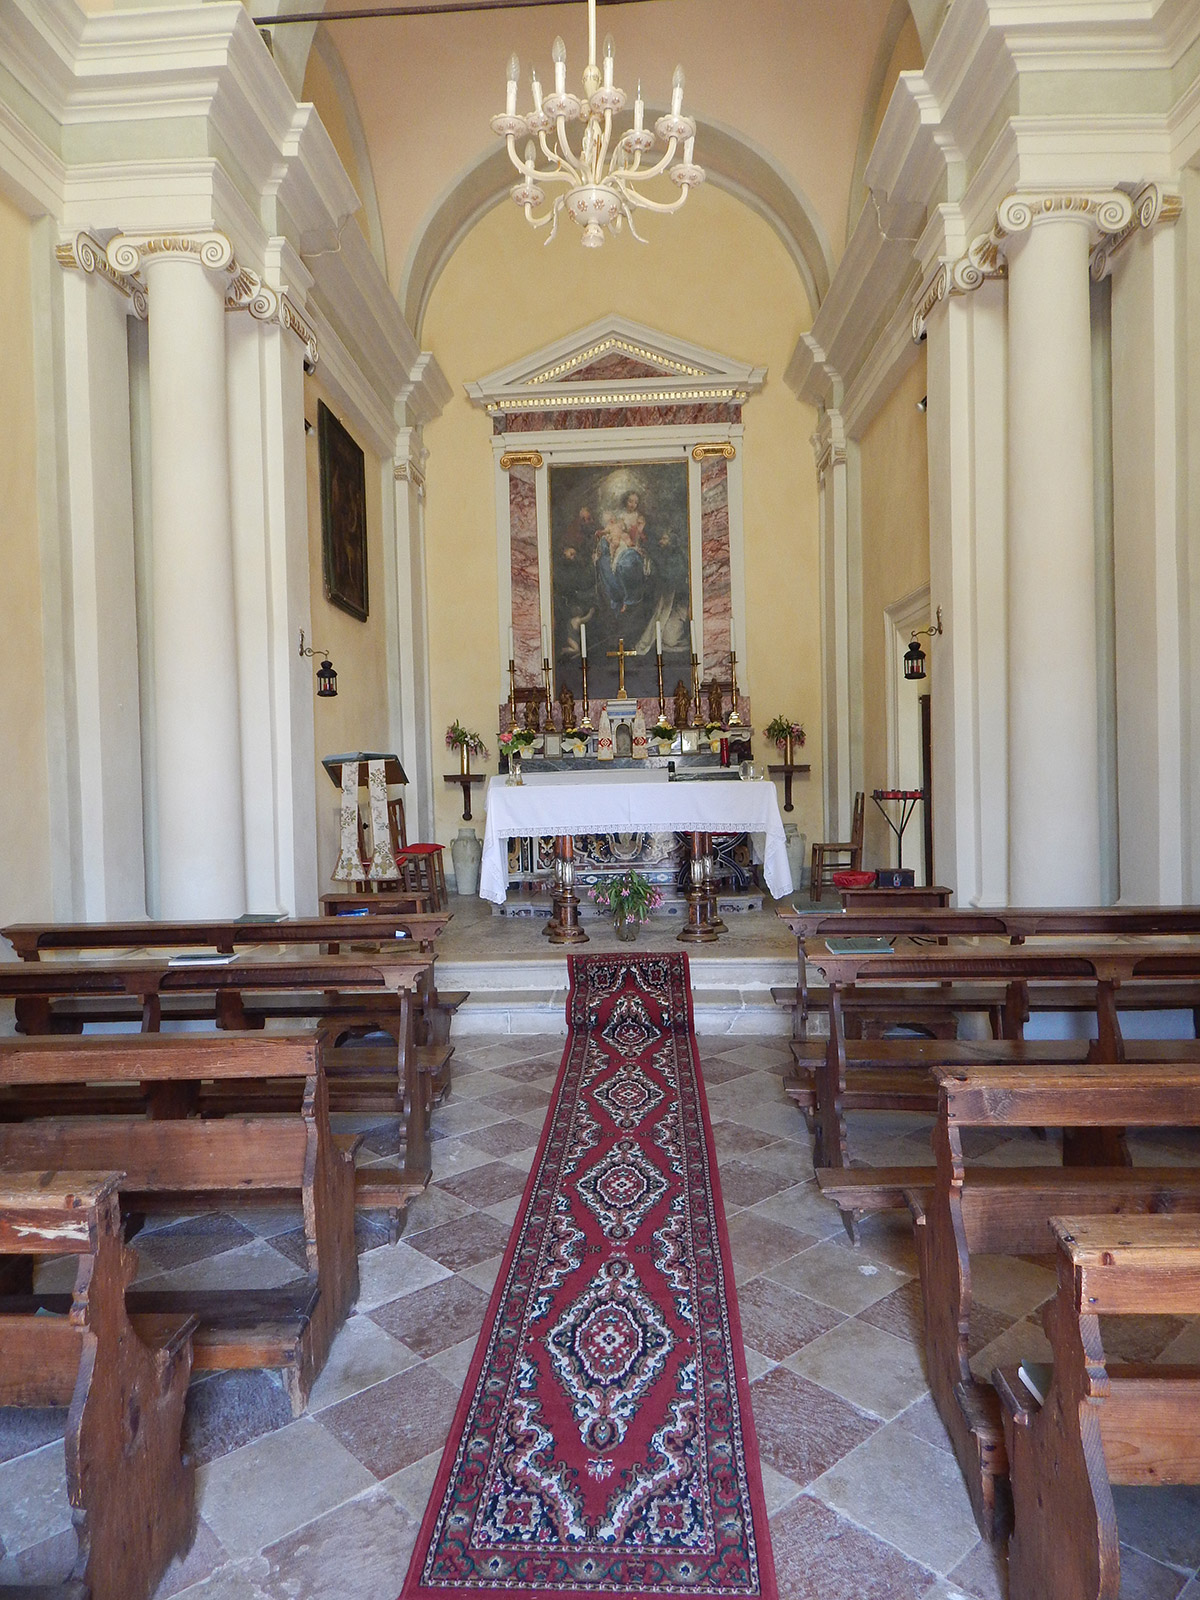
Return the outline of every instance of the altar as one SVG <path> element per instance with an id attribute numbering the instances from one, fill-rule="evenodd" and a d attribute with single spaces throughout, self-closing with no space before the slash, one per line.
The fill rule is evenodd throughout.
<path id="1" fill-rule="evenodd" d="M 776 899 L 790 894 L 793 888 L 775 785 L 764 781 L 670 782 L 670 772 L 657 769 L 638 774 L 636 782 L 629 773 L 603 777 L 554 772 L 527 774 L 522 785 L 510 785 L 502 778 L 491 778 L 486 791 L 487 816 L 480 877 L 480 896 L 500 906 L 509 888 L 507 840 L 514 837 L 553 836 L 556 840 L 554 910 L 547 932 L 552 942 L 585 942 L 586 936 L 578 926 L 578 901 L 574 891 L 573 839 L 576 835 L 639 830 L 686 833 L 692 836 L 693 874 L 688 923 L 680 939 L 714 939 L 720 930 L 712 907 L 711 834 L 728 832 L 749 834 L 761 859 L 767 888 Z"/>

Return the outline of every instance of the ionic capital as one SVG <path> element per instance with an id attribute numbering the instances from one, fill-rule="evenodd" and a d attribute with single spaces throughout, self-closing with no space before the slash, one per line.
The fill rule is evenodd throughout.
<path id="1" fill-rule="evenodd" d="M 197 233 L 118 235 L 109 242 L 106 252 L 108 263 L 114 270 L 123 273 L 138 272 L 145 264 L 161 259 L 187 259 L 214 271 L 237 273 L 232 244 L 226 235 L 216 230 Z"/>
<path id="2" fill-rule="evenodd" d="M 1104 233 L 1091 252 L 1090 263 L 1091 276 L 1098 281 L 1111 270 L 1113 258 L 1138 231 L 1151 229 L 1161 223 L 1174 223 L 1181 214 L 1183 207 L 1182 197 L 1178 192 L 1165 190 L 1156 184 L 1148 184 L 1141 189 L 1133 201 L 1131 217 L 1121 228 Z"/>
<path id="3" fill-rule="evenodd" d="M 56 245 L 56 258 L 64 269 L 79 270 L 87 274 L 100 276 L 131 301 L 132 309 L 139 319 L 146 320 L 148 308 L 145 284 L 135 272 L 116 271 L 109 263 L 104 245 L 86 232 L 80 232 Z"/>
<path id="4" fill-rule="evenodd" d="M 1128 195 L 1119 190 L 1012 193 L 999 203 L 991 229 L 974 239 L 963 256 L 949 265 L 949 292 L 956 294 L 972 292 L 986 280 L 1008 276 L 1007 251 L 1011 240 L 1037 224 L 1052 220 L 1085 221 L 1098 237 L 1126 228 L 1132 217 L 1133 206 Z"/>
<path id="5" fill-rule="evenodd" d="M 823 482 L 830 469 L 846 466 L 847 452 L 843 420 L 840 412 L 825 412 L 817 430 L 811 437 L 810 442 L 813 449 L 819 481 Z"/>

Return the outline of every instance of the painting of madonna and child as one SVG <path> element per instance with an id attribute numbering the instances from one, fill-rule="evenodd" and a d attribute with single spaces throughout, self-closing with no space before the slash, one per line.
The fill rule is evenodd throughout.
<path id="1" fill-rule="evenodd" d="M 678 678 L 690 681 L 690 591 L 687 461 L 622 465 L 558 465 L 550 468 L 551 572 L 555 683 L 580 690 L 581 625 L 586 631 L 589 697 L 594 701 L 616 697 L 619 679 L 617 659 L 609 656 L 623 639 L 626 653 L 625 686 L 628 697 L 657 698 L 658 685 L 655 655 L 658 624 L 662 631 L 665 691 L 669 700 Z"/>

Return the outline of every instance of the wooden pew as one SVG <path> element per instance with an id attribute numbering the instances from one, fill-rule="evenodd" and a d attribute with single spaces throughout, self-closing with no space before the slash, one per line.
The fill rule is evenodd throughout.
<path id="1" fill-rule="evenodd" d="M 1111 1364 L 1104 1352 L 1099 1317 L 1129 1314 L 1200 1315 L 1200 1220 L 1190 1216 L 1079 1216 L 1050 1222 L 1057 1250 L 1058 1292 L 1042 1314 L 1053 1352 L 1053 1368 L 1044 1402 L 1027 1387 L 1018 1368 L 997 1370 L 993 1377 L 1002 1405 L 1014 1511 L 1008 1556 L 1009 1600 L 1117 1600 L 1120 1587 L 1118 1528 L 1110 1485 L 1200 1484 L 1200 1366 Z"/>
<path id="2" fill-rule="evenodd" d="M 307 1276 L 278 1290 L 223 1291 L 215 1295 L 134 1289 L 126 1298 L 131 1312 L 155 1317 L 193 1311 L 202 1321 L 194 1340 L 196 1371 L 258 1366 L 281 1369 L 294 1411 L 298 1414 L 358 1293 L 358 1274 L 354 1235 L 354 1151 L 359 1139 L 331 1135 L 320 1040 L 313 1034 L 211 1035 L 176 1033 L 72 1038 L 0 1039 L 0 1118 L 6 1093 L 50 1086 L 141 1084 L 149 1091 L 149 1113 L 0 1121 L 0 1170 L 112 1167 L 118 1155 L 125 1173 L 121 1201 L 136 1211 L 295 1198 L 302 1208 L 308 1259 Z M 201 1082 L 236 1084 L 301 1080 L 303 1100 L 292 1112 L 215 1117 L 189 1115 Z"/>
<path id="3" fill-rule="evenodd" d="M 772 988 L 776 1003 L 793 1010 L 793 1039 L 805 1039 L 810 1013 L 828 1008 L 828 992 L 809 986 L 804 942 L 834 936 L 944 940 L 948 938 L 992 937 L 1020 944 L 1031 938 L 1110 940 L 1119 937 L 1171 937 L 1200 935 L 1200 906 L 1149 907 L 925 909 L 897 907 L 835 913 L 820 909 L 800 912 L 777 907 L 778 914 L 797 938 L 797 985 Z M 909 1005 L 925 1006 L 904 1017 L 905 993 L 901 990 L 876 990 L 868 997 L 843 995 L 844 1012 L 861 1015 L 873 1001 L 879 1010 L 870 1014 L 890 1023 L 941 1021 L 931 997 L 909 994 Z M 1190 991 L 1170 985 L 1157 992 L 1144 988 L 1137 999 L 1148 1009 L 1180 1008 L 1192 1010 L 1194 1032 L 1200 1038 L 1200 984 L 1193 984 Z M 1056 1010 L 1090 1010 L 1091 993 L 1086 986 L 1074 989 L 1064 985 L 1053 997 Z M 995 1008 L 1012 1000 L 993 988 L 982 987 L 972 1009 L 993 1014 L 993 1032 L 999 1032 Z M 1118 995 L 1117 1006 L 1131 1004 Z"/>
<path id="4" fill-rule="evenodd" d="M 396 1221 L 412 1196 L 423 1191 L 431 1176 L 430 1117 L 438 1089 L 438 1072 L 445 1061 L 444 1046 L 423 1053 L 416 1044 L 415 1008 L 431 979 L 431 959 L 394 941 L 370 956 L 307 956 L 289 952 L 248 952 L 224 959 L 224 965 L 179 965 L 164 956 L 101 962 L 37 962 L 0 964 L 0 997 L 14 1000 L 18 1030 L 31 1035 L 55 1033 L 55 1003 L 93 997 L 116 1010 L 133 1005 L 145 1032 L 158 1032 L 165 1012 L 173 1021 L 180 1013 L 171 1002 L 186 1001 L 188 1019 L 208 1020 L 237 1031 L 259 1010 L 297 1019 L 320 1015 L 330 1044 L 349 1033 L 375 1028 L 396 1040 L 395 1049 L 382 1060 L 385 1071 L 355 1072 L 353 1067 L 337 1082 L 338 1109 L 392 1113 L 404 1124 L 405 1156 L 402 1168 L 372 1168 L 360 1189 L 360 1204 L 393 1212 Z M 292 1091 L 268 1084 L 257 1091 L 262 1109 L 287 1109 Z M 248 1078 L 241 1079 L 235 1093 L 242 1102 L 252 1092 Z M 227 1099 L 234 1090 L 215 1091 Z"/>
<path id="5" fill-rule="evenodd" d="M 1017 947 L 1000 941 L 946 946 L 900 945 L 894 952 L 831 952 L 826 941 L 811 941 L 804 947 L 808 961 L 828 980 L 830 999 L 830 1036 L 813 1065 L 814 1164 L 820 1169 L 850 1165 L 844 1114 L 850 1058 L 843 1015 L 843 995 L 849 987 L 919 983 L 951 996 L 963 984 L 969 990 L 983 982 L 997 983 L 1011 997 L 1005 1037 L 1019 1040 L 1025 990 L 1042 989 L 1044 1004 L 1051 1009 L 1064 986 L 1084 986 L 1090 994 L 1089 1008 L 1096 1013 L 1098 1036 L 1090 1056 L 1101 1061 L 1120 1061 L 1126 1053 L 1118 1016 L 1117 993 L 1135 1008 L 1141 995 L 1166 983 L 1200 987 L 1200 942 L 1184 947 L 1145 940 L 1131 940 Z M 923 1067 L 918 1063 L 914 1087 L 919 1088 Z"/>
<path id="6" fill-rule="evenodd" d="M 190 1546 L 195 1530 L 194 1471 L 181 1457 L 181 1434 L 196 1320 L 187 1314 L 160 1318 L 146 1341 L 129 1323 L 124 1293 L 136 1270 L 136 1255 L 122 1244 L 117 1192 L 121 1173 L 86 1171 L 0 1171 L 0 1268 L 33 1256 L 77 1256 L 76 1284 L 65 1316 L 48 1316 L 0 1307 L 0 1406 L 68 1406 L 65 1467 L 79 1551 L 71 1580 L 83 1584 L 91 1600 L 149 1600 L 171 1560 Z"/>
<path id="7" fill-rule="evenodd" d="M 937 1166 L 907 1192 L 914 1221 L 924 1305 L 926 1358 L 932 1394 L 952 1439 L 982 1532 L 990 1539 L 1007 1530 L 1008 1513 L 1004 1440 L 996 1391 L 973 1376 L 967 1359 L 972 1304 L 971 1259 L 973 1254 L 1048 1255 L 1053 1247 L 1048 1225 L 1051 1217 L 1200 1211 L 1200 1168 L 1104 1166 L 1022 1167 L 966 1166 L 961 1135 L 965 1128 L 1079 1127 L 1106 1130 L 1140 1127 L 1200 1127 L 1200 1064 L 1136 1062 L 1067 1064 L 1033 1073 L 1021 1068 L 974 1065 L 957 1069 L 935 1069 L 940 1102 L 933 1138 Z"/>

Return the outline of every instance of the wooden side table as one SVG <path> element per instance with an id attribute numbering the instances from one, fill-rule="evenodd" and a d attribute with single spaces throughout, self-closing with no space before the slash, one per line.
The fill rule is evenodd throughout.
<path id="1" fill-rule="evenodd" d="M 898 888 L 874 887 L 839 889 L 843 909 L 847 911 L 914 909 L 937 909 L 948 908 L 953 890 L 947 886 L 931 885 Z"/>
<path id="2" fill-rule="evenodd" d="M 785 799 L 783 810 L 790 813 L 795 809 L 792 800 L 792 780 L 794 774 L 808 774 L 812 767 L 808 764 L 770 764 L 767 769 L 772 776 L 783 775 Z"/>
<path id="3" fill-rule="evenodd" d="M 464 806 L 461 820 L 468 821 L 472 820 L 471 797 L 471 786 L 485 782 L 487 774 L 466 773 L 444 774 L 444 782 L 448 784 L 460 784 L 462 789 Z"/>

